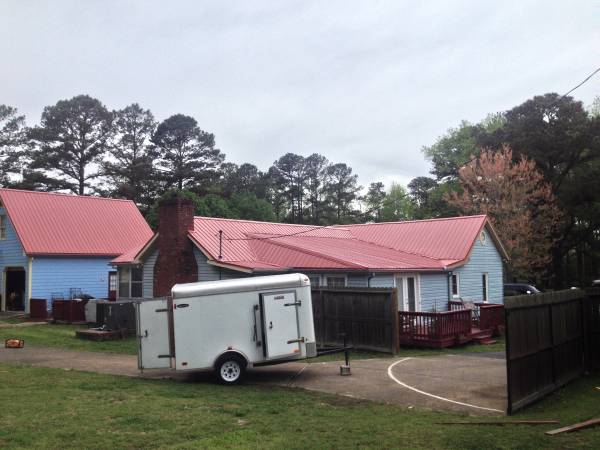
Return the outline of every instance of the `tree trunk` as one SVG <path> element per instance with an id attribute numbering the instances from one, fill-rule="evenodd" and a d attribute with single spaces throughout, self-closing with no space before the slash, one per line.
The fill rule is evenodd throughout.
<path id="1" fill-rule="evenodd" d="M 79 195 L 84 195 L 85 187 L 85 170 L 83 166 L 80 166 L 79 171 Z"/>

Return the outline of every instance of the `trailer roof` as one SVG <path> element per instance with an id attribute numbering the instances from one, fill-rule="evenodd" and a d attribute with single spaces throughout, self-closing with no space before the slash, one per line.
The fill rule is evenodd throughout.
<path id="1" fill-rule="evenodd" d="M 299 287 L 308 286 L 310 282 L 307 276 L 299 273 L 294 273 L 290 274 L 276 275 L 267 276 L 240 278 L 229 280 L 189 283 L 175 285 L 172 289 L 172 295 L 173 299 L 177 299 L 218 294 L 224 294 L 259 290 L 264 291 L 288 288 L 293 289 Z"/>

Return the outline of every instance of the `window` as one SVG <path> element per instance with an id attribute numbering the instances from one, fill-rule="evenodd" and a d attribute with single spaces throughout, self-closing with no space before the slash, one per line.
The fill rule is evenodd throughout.
<path id="1" fill-rule="evenodd" d="M 407 277 L 406 280 L 407 293 L 408 311 L 416 311 L 416 294 L 415 277 Z"/>
<path id="2" fill-rule="evenodd" d="M 483 302 L 488 302 L 488 274 L 483 272 L 482 277 L 482 294 Z"/>
<path id="3" fill-rule="evenodd" d="M 127 267 L 120 267 L 119 270 L 119 297 L 124 298 L 129 298 L 130 280 L 130 269 Z"/>
<path id="4" fill-rule="evenodd" d="M 130 267 L 121 267 L 119 270 L 119 298 L 139 298 L 143 297 L 143 269 L 138 267 L 128 268 Z"/>
<path id="5" fill-rule="evenodd" d="M 131 293 L 130 297 L 135 298 L 139 298 L 143 297 L 142 280 L 143 282 L 143 272 L 142 268 L 133 268 L 131 271 Z"/>
<path id="6" fill-rule="evenodd" d="M 346 277 L 344 276 L 327 276 L 326 279 L 326 283 L 327 287 L 334 287 L 332 288 L 345 287 L 346 285 Z"/>
<path id="7" fill-rule="evenodd" d="M 421 311 L 419 281 L 418 275 L 414 274 L 412 275 L 395 276 L 395 286 L 397 291 L 398 301 L 398 311 Z"/>
<path id="8" fill-rule="evenodd" d="M 6 216 L 4 215 L 0 215 L 0 240 L 5 240 L 6 238 Z"/>
<path id="9" fill-rule="evenodd" d="M 309 276 L 310 283 L 312 288 L 316 288 L 320 287 L 320 276 L 318 275 L 313 275 Z"/>
<path id="10" fill-rule="evenodd" d="M 454 298 L 454 296 L 458 297 L 460 295 L 459 292 L 459 275 L 457 274 L 452 274 L 451 279 L 451 293 Z"/>
<path id="11" fill-rule="evenodd" d="M 112 291 L 117 291 L 118 287 L 118 283 L 117 272 L 109 272 L 109 290 Z"/>

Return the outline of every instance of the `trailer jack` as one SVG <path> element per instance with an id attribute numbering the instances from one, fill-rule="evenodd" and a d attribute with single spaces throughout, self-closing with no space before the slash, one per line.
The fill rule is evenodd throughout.
<path id="1" fill-rule="evenodd" d="M 331 348 L 317 350 L 317 356 L 328 355 L 326 354 L 344 353 L 345 364 L 340 366 L 340 376 L 347 376 L 351 375 L 350 364 L 349 352 L 353 347 L 347 345 L 347 337 L 345 333 L 340 334 L 340 336 L 343 337 L 343 347 Z"/>

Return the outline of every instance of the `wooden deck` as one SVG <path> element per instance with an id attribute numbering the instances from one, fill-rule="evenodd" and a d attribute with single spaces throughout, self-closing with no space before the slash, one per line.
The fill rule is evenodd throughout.
<path id="1" fill-rule="evenodd" d="M 473 341 L 484 343 L 488 342 L 494 334 L 498 333 L 503 326 L 504 318 L 503 305 L 476 303 L 474 309 L 467 309 L 459 302 L 449 302 L 449 311 L 439 312 L 412 312 L 402 311 L 398 312 L 399 324 L 399 345 L 436 348 L 444 348 L 462 344 Z"/>

